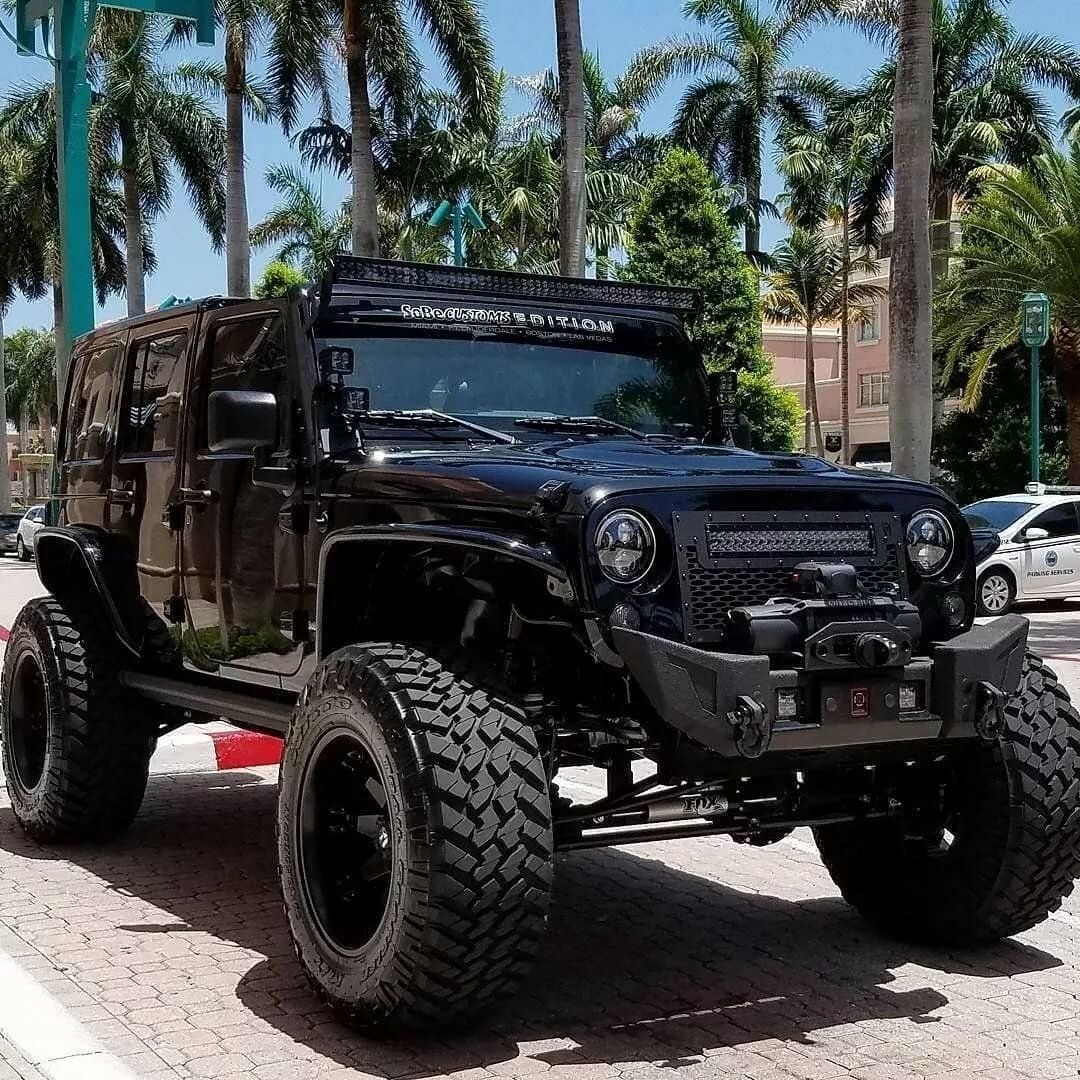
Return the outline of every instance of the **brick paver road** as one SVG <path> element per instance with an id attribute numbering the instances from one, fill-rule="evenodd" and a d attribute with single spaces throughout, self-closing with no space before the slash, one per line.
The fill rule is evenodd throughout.
<path id="1" fill-rule="evenodd" d="M 54 853 L 27 841 L 0 804 L 0 948 L 14 954 L 114 1053 L 143 1076 L 306 1080 L 310 1078 L 454 1076 L 466 1080 L 535 1076 L 642 1080 L 701 1077 L 820 1078 L 849 1076 L 877 1080 L 930 1076 L 1074 1078 L 1080 1069 L 1079 915 L 1066 911 L 1021 938 L 979 951 L 936 952 L 892 941 L 867 928 L 837 897 L 805 837 L 758 850 L 715 838 L 562 857 L 550 935 L 542 960 L 522 994 L 473 1030 L 384 1043 L 359 1036 L 334 1021 L 308 989 L 291 954 L 277 893 L 273 851 L 273 770 L 245 773 L 154 777 L 142 815 L 128 837 L 110 845 Z"/>

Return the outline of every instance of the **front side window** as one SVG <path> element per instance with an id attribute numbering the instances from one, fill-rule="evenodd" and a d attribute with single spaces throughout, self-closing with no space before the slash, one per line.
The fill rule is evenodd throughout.
<path id="1" fill-rule="evenodd" d="M 183 375 L 183 359 L 189 335 L 185 329 L 143 340 L 136 344 L 127 405 L 124 415 L 121 437 L 121 452 L 130 455 L 171 452 L 176 447 L 181 411 Z"/>
<path id="2" fill-rule="evenodd" d="M 120 349 L 116 343 L 83 354 L 79 357 L 72 381 L 72 391 L 63 442 L 66 461 L 101 460 L 105 454 L 110 432 L 109 427 L 112 422 L 113 400 Z"/>
<path id="3" fill-rule="evenodd" d="M 274 393 L 282 406 L 288 403 L 287 362 L 283 321 L 277 311 L 269 313 L 226 320 L 217 324 L 211 335 L 207 384 L 201 396 L 202 403 L 199 422 L 198 446 L 204 450 L 207 445 L 206 402 L 211 392 L 221 390 L 250 390 Z M 278 430 L 286 430 L 282 424 Z"/>
<path id="4" fill-rule="evenodd" d="M 1075 535 L 1078 531 L 1076 507 L 1073 503 L 1065 503 L 1047 510 L 1037 516 L 1029 523 L 1028 528 L 1044 528 L 1052 539 Z"/>
<path id="5" fill-rule="evenodd" d="M 889 404 L 889 372 L 877 372 L 859 375 L 859 407 L 865 407 L 881 406 Z"/>

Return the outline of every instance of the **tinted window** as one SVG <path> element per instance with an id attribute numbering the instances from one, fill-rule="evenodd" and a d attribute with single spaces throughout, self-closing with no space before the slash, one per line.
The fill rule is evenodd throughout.
<path id="1" fill-rule="evenodd" d="M 0 529 L 8 530 L 17 527 L 20 520 L 20 515 L 16 514 L 0 514 Z"/>
<path id="2" fill-rule="evenodd" d="M 963 513 L 973 528 L 992 528 L 999 532 L 1006 530 L 1037 504 L 1031 502 L 987 500 L 964 507 Z"/>
<path id="3" fill-rule="evenodd" d="M 100 459 L 104 456 L 110 430 L 116 369 L 120 353 L 119 345 L 112 344 L 80 355 L 72 381 L 72 390 L 64 436 L 65 461 Z"/>
<path id="4" fill-rule="evenodd" d="M 1076 509 L 1075 504 L 1067 503 L 1048 510 L 1038 515 L 1029 523 L 1028 527 L 1042 528 L 1048 532 L 1050 538 L 1055 538 L 1074 535 L 1078 532 Z"/>
<path id="5" fill-rule="evenodd" d="M 186 329 L 142 341 L 137 344 L 121 442 L 122 451 L 128 455 L 170 451 L 175 448 L 180 416 L 183 375 L 182 360 L 188 337 Z"/>
<path id="6" fill-rule="evenodd" d="M 221 390 L 251 390 L 274 393 L 282 405 L 288 402 L 286 354 L 282 319 L 275 313 L 224 321 L 218 324 L 212 334 L 210 348 L 209 382 L 200 395 L 202 403 L 199 427 L 198 446 L 203 449 L 207 445 L 206 422 L 206 401 L 210 392 Z"/>

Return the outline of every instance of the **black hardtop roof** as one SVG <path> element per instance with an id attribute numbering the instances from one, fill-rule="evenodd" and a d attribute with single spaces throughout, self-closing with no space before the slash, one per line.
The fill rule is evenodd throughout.
<path id="1" fill-rule="evenodd" d="M 699 298 L 695 290 L 679 287 L 649 285 L 610 280 L 572 278 L 497 270 L 406 262 L 340 255 L 335 257 L 331 271 L 324 282 L 321 309 L 328 315 L 332 297 L 395 292 L 446 298 L 469 297 L 499 301 L 517 300 L 522 302 L 571 303 L 593 307 L 644 310 L 687 317 L 697 310 Z"/>
<path id="2" fill-rule="evenodd" d="M 174 304 L 164 308 L 157 308 L 136 316 L 128 316 L 103 323 L 77 338 L 75 345 L 120 332 L 126 332 L 129 328 L 141 326 L 187 314 L 196 314 L 200 312 L 234 304 L 250 303 L 250 300 L 220 296 L 210 296 Z"/>

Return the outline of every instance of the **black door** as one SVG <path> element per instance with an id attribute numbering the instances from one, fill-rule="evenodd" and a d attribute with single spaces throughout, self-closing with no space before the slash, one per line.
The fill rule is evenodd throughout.
<path id="1" fill-rule="evenodd" d="M 276 464 L 287 473 L 293 434 L 293 383 L 286 344 L 287 307 L 283 303 L 265 302 L 228 307 L 205 318 L 191 384 L 192 410 L 184 454 L 184 488 L 203 500 L 188 513 L 183 533 L 183 580 L 189 626 L 185 639 L 185 662 L 201 670 L 277 686 L 300 667 L 306 638 L 301 540 L 283 514 L 291 484 L 256 478 L 252 454 L 210 451 L 207 438 L 207 403 L 210 392 L 222 390 L 253 390 L 273 393 L 279 402 L 278 441 L 264 464 Z"/>

